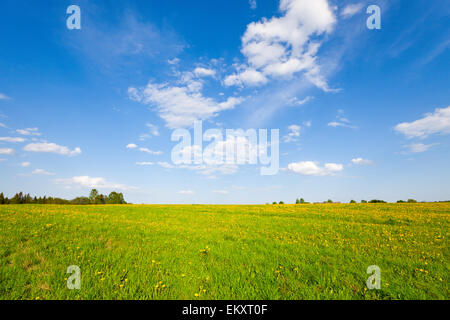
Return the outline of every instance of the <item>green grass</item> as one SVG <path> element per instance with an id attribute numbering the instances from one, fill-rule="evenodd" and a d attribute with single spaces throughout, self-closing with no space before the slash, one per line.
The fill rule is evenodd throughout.
<path id="1" fill-rule="evenodd" d="M 449 245 L 448 238 L 450 203 L 430 204 L 347 204 L 239 206 L 164 206 L 156 205 L 88 206 L 14 205 L 0 206 L 0 299 L 449 299 L 448 275 L 449 265 Z M 366 268 L 374 264 L 381 268 L 381 290 L 366 290 Z M 81 290 L 70 290 L 66 288 L 67 268 L 71 265 L 79 265 L 82 275 Z"/>

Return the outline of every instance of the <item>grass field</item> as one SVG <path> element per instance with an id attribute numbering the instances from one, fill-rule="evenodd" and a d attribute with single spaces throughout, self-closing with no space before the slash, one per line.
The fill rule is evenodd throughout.
<path id="1" fill-rule="evenodd" d="M 185 206 L 141 205 L 97 206 L 10 205 L 0 206 L 0 299 L 449 299 L 449 225 L 450 203 L 432 203 L 428 204 L 328 204 L 306 205 L 220 206 L 199 205 Z M 70 264 L 81 267 L 81 290 L 70 290 L 66 288 L 67 268 Z M 381 268 L 381 290 L 367 290 L 366 281 L 369 276 L 365 271 L 372 264 Z"/>

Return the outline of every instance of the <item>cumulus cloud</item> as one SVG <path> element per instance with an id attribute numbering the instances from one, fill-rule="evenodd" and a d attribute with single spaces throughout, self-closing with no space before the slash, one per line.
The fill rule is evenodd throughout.
<path id="1" fill-rule="evenodd" d="M 355 158 L 351 160 L 352 163 L 356 165 L 372 165 L 373 163 L 373 162 L 367 159 L 364 159 L 360 157 L 359 158 Z"/>
<path id="2" fill-rule="evenodd" d="M 396 131 L 403 134 L 408 138 L 422 138 L 422 139 L 434 134 L 450 134 L 450 105 L 446 108 L 438 108 L 432 113 L 428 113 L 422 118 L 412 122 L 405 122 L 398 124 L 395 128 Z"/>
<path id="3" fill-rule="evenodd" d="M 82 153 L 81 149 L 77 147 L 73 150 L 70 150 L 69 148 L 65 146 L 61 146 L 54 143 L 49 143 L 46 142 L 42 143 L 32 143 L 25 146 L 23 150 L 25 151 L 41 153 L 53 153 L 61 155 L 73 156 L 78 155 Z"/>
<path id="4" fill-rule="evenodd" d="M 260 72 L 250 68 L 244 70 L 237 74 L 230 75 L 225 78 L 224 83 L 227 86 L 241 86 L 245 85 L 252 86 L 258 86 L 267 83 L 268 81 L 267 77 Z"/>
<path id="5" fill-rule="evenodd" d="M 77 176 L 67 179 L 56 179 L 55 182 L 59 184 L 63 184 L 67 186 L 73 186 L 85 188 L 94 188 L 99 189 L 101 188 L 111 190 L 132 190 L 137 188 L 132 187 L 121 184 L 115 183 L 110 182 L 101 177 Z"/>
<path id="6" fill-rule="evenodd" d="M 257 8 L 257 4 L 256 0 L 249 0 L 249 4 L 251 9 L 254 10 Z"/>
<path id="7" fill-rule="evenodd" d="M 216 72 L 215 70 L 201 67 L 197 67 L 196 69 L 195 67 L 194 74 L 198 77 L 204 77 L 211 76 L 211 77 L 215 76 Z"/>
<path id="8" fill-rule="evenodd" d="M 7 126 L 3 123 L 0 122 L 0 127 L 5 128 L 7 128 Z"/>
<path id="9" fill-rule="evenodd" d="M 196 120 L 205 120 L 216 116 L 220 111 L 232 109 L 243 101 L 241 98 L 231 97 L 224 101 L 218 102 L 211 98 L 204 97 L 200 91 L 201 87 L 194 85 L 197 82 L 189 82 L 188 84 L 180 86 L 172 86 L 165 84 L 156 84 L 150 83 L 143 89 L 129 88 L 128 92 L 130 99 L 155 107 L 159 113 L 160 117 L 165 120 L 169 128 L 176 128 L 192 126 Z"/>
<path id="10" fill-rule="evenodd" d="M 25 141 L 25 139 L 20 137 L 0 137 L 0 142 L 5 142 L 16 143 L 20 143 Z"/>
<path id="11" fill-rule="evenodd" d="M 31 136 L 41 136 L 41 133 L 38 132 L 38 128 L 28 128 L 24 129 L 20 129 L 16 130 L 16 132 L 22 135 Z"/>
<path id="12" fill-rule="evenodd" d="M 303 175 L 310 176 L 333 176 L 337 173 L 343 170 L 343 164 L 327 163 L 322 167 L 319 166 L 318 162 L 308 161 L 304 161 L 302 162 L 291 163 L 287 166 L 289 171 Z"/>
<path id="13" fill-rule="evenodd" d="M 351 18 L 353 16 L 361 11 L 363 7 L 363 4 L 361 3 L 358 3 L 354 4 L 350 4 L 346 6 L 341 10 L 340 15 L 345 19 Z"/>
<path id="14" fill-rule="evenodd" d="M 321 43 L 320 37 L 332 31 L 336 20 L 327 0 L 281 0 L 279 8 L 282 17 L 263 18 L 260 22 L 253 22 L 249 24 L 242 38 L 242 53 L 246 58 L 248 66 L 244 70 L 225 79 L 225 85 L 260 85 L 267 82 L 267 77 L 290 77 L 296 73 L 303 72 L 306 78 L 325 91 L 331 91 L 321 73 L 317 60 L 317 53 Z M 251 77 L 246 72 L 250 72 Z"/>
<path id="15" fill-rule="evenodd" d="M 133 143 L 132 143 L 129 144 L 125 147 L 128 149 L 135 149 L 139 147 L 135 144 Z"/>
<path id="16" fill-rule="evenodd" d="M 14 149 L 10 148 L 0 148 L 0 155 L 13 155 L 14 153 Z"/>
<path id="17" fill-rule="evenodd" d="M 23 167 L 28 167 L 32 164 L 29 162 L 22 162 L 21 165 Z"/>

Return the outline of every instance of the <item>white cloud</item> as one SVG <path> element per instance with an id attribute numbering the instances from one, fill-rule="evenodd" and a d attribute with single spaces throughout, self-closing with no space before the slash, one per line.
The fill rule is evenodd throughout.
<path id="1" fill-rule="evenodd" d="M 0 157 L 0 162 L 4 162 L 8 159 L 1 158 Z"/>
<path id="2" fill-rule="evenodd" d="M 302 162 L 290 163 L 288 166 L 288 170 L 302 175 L 313 176 L 332 176 L 339 172 L 343 170 L 343 164 L 327 163 L 323 166 L 325 167 L 320 167 L 317 162 L 309 161 L 304 161 Z"/>
<path id="3" fill-rule="evenodd" d="M 11 98 L 6 95 L 2 93 L 0 93 L 0 100 L 11 100 Z"/>
<path id="4" fill-rule="evenodd" d="M 150 166 L 154 164 L 153 162 L 136 162 L 136 165 L 143 166 Z"/>
<path id="5" fill-rule="evenodd" d="M 211 192 L 218 194 L 226 195 L 229 194 L 229 191 L 225 190 L 214 190 Z"/>
<path id="6" fill-rule="evenodd" d="M 268 79 L 260 72 L 250 68 L 245 70 L 240 73 L 228 76 L 225 78 L 224 83 L 227 86 L 241 86 L 245 85 L 252 86 L 256 86 L 261 85 L 267 83 Z"/>
<path id="7" fill-rule="evenodd" d="M 0 127 L 7 128 L 7 126 L 3 123 L 0 122 Z"/>
<path id="8" fill-rule="evenodd" d="M 154 125 L 150 123 L 147 123 L 146 125 L 149 131 L 148 133 L 142 134 L 140 135 L 139 139 L 140 141 L 144 141 L 152 137 L 153 136 L 158 136 L 160 135 L 159 131 L 158 126 Z"/>
<path id="9" fill-rule="evenodd" d="M 29 162 L 22 162 L 21 165 L 23 167 L 28 167 L 32 164 Z"/>
<path id="10" fill-rule="evenodd" d="M 179 193 L 177 194 L 186 195 L 193 195 L 195 192 L 191 190 L 182 190 L 177 192 Z"/>
<path id="11" fill-rule="evenodd" d="M 38 128 L 28 128 L 24 129 L 20 129 L 16 130 L 16 132 L 22 135 L 33 136 L 41 136 L 41 133 L 38 132 Z"/>
<path id="12" fill-rule="evenodd" d="M 135 88 L 129 88 L 128 92 L 130 99 L 154 106 L 158 111 L 161 118 L 165 120 L 169 128 L 175 128 L 192 126 L 195 120 L 205 120 L 216 116 L 220 111 L 232 109 L 237 105 L 242 102 L 242 98 L 230 97 L 225 101 L 217 103 L 214 99 L 205 97 L 198 91 L 198 87 L 186 86 L 170 86 L 166 84 L 154 84 L 150 83 L 144 88 L 139 90 Z"/>
<path id="13" fill-rule="evenodd" d="M 164 153 L 161 151 L 153 151 L 147 148 L 145 148 L 141 147 L 140 149 L 139 147 L 139 151 L 154 155 L 160 155 Z"/>
<path id="14" fill-rule="evenodd" d="M 175 65 L 179 63 L 180 61 L 180 59 L 176 58 L 172 59 L 169 59 L 167 62 L 172 65 Z"/>
<path id="15" fill-rule="evenodd" d="M 136 144 L 132 143 L 129 144 L 125 147 L 128 149 L 134 149 L 138 147 Z"/>
<path id="16" fill-rule="evenodd" d="M 362 11 L 363 5 L 362 3 L 357 3 L 355 4 L 350 4 L 346 6 L 341 10 L 340 15 L 345 19 L 347 19 Z"/>
<path id="17" fill-rule="evenodd" d="M 330 91 L 317 63 L 317 53 L 321 43 L 320 36 L 331 32 L 336 20 L 327 0 L 281 0 L 279 9 L 283 16 L 267 19 L 265 18 L 258 22 L 253 22 L 249 24 L 242 38 L 242 53 L 246 57 L 248 65 L 245 72 L 250 69 L 254 76 L 248 78 L 253 81 L 248 84 L 259 85 L 267 82 L 266 76 L 278 77 L 290 77 L 297 72 L 304 72 L 305 77 L 315 85 L 326 91 Z M 226 78 L 225 85 L 236 85 L 247 84 L 243 77 L 241 73 Z"/>
<path id="18" fill-rule="evenodd" d="M 289 133 L 285 136 L 283 137 L 283 141 L 287 143 L 292 142 L 298 141 L 298 137 L 300 137 L 300 134 L 301 126 L 297 125 L 292 125 L 288 127 Z"/>
<path id="19" fill-rule="evenodd" d="M 10 155 L 14 154 L 14 149 L 8 148 L 0 148 L 0 154 L 3 155 Z"/>
<path id="20" fill-rule="evenodd" d="M 158 162 L 158 165 L 166 169 L 170 169 L 175 168 L 175 166 L 170 164 L 167 162 Z"/>
<path id="21" fill-rule="evenodd" d="M 427 151 L 427 150 L 437 144 L 427 144 L 419 143 L 415 143 L 413 144 L 405 145 L 404 147 L 408 149 L 410 152 L 415 153 L 419 153 Z"/>
<path id="22" fill-rule="evenodd" d="M 42 143 L 32 143 L 25 146 L 23 150 L 25 151 L 43 153 L 53 153 L 62 155 L 73 156 L 78 155 L 82 153 L 81 149 L 77 147 L 73 150 L 71 150 L 67 147 L 65 146 L 61 146 L 54 143 L 49 143 L 46 142 Z"/>
<path id="23" fill-rule="evenodd" d="M 257 8 L 257 4 L 256 0 L 249 0 L 249 4 L 251 9 L 254 10 Z"/>
<path id="24" fill-rule="evenodd" d="M 355 129 L 359 128 L 356 126 L 351 124 L 350 120 L 341 115 L 344 113 L 344 110 L 340 109 L 339 111 L 338 109 L 338 114 L 335 121 L 329 122 L 327 125 L 330 127 L 335 127 L 333 128 L 339 127 L 343 127 L 348 128 Z"/>
<path id="25" fill-rule="evenodd" d="M 200 67 L 198 67 L 194 70 L 194 74 L 198 77 L 204 77 L 211 76 L 211 77 L 215 76 L 216 72 L 215 70 L 211 69 L 204 68 Z"/>
<path id="26" fill-rule="evenodd" d="M 308 102 L 313 99 L 313 97 L 307 96 L 307 97 L 301 100 L 300 100 L 296 97 L 291 98 L 288 103 L 291 105 L 296 106 L 302 105 L 307 103 Z"/>
<path id="27" fill-rule="evenodd" d="M 24 142 L 25 140 L 24 138 L 18 137 L 0 137 L 0 142 L 4 142 L 17 143 Z"/>
<path id="28" fill-rule="evenodd" d="M 121 184 L 109 182 L 103 178 L 99 177 L 80 176 L 76 176 L 68 179 L 56 179 L 55 182 L 61 184 L 69 186 L 73 186 L 72 185 L 85 188 L 98 188 L 98 189 L 102 188 L 106 189 L 123 190 L 132 190 L 137 188 L 132 187 Z"/>
<path id="29" fill-rule="evenodd" d="M 372 161 L 358 157 L 360 158 L 355 158 L 351 160 L 352 163 L 356 165 L 372 165 L 373 163 Z"/>
<path id="30" fill-rule="evenodd" d="M 398 124 L 395 128 L 396 131 L 403 134 L 408 138 L 425 138 L 431 135 L 436 134 L 450 134 L 450 106 L 446 107 L 448 108 L 437 109 L 432 113 L 427 113 L 423 118 L 409 123 L 407 122 L 402 123 Z"/>
<path id="31" fill-rule="evenodd" d="M 46 175 L 48 176 L 55 175 L 54 173 L 46 171 L 42 169 L 35 169 L 32 173 L 32 174 L 37 175 Z"/>

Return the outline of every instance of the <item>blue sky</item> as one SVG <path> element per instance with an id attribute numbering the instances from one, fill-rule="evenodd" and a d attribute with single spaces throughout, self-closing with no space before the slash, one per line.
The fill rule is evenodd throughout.
<path id="1" fill-rule="evenodd" d="M 450 125 L 450 18 L 448 1 L 308 1 L 304 0 L 256 1 L 114 1 L 5 1 L 0 2 L 0 35 L 0 190 L 10 196 L 18 191 L 69 198 L 87 194 L 92 186 L 104 193 L 114 190 L 123 191 L 127 200 L 136 203 L 263 203 L 275 201 L 294 202 L 298 196 L 310 201 L 344 201 L 379 198 L 390 201 L 412 198 L 429 201 L 450 199 L 449 143 Z M 276 175 L 262 176 L 259 165 L 215 166 L 181 166 L 171 162 L 171 150 L 177 143 L 170 139 L 175 128 L 192 129 L 193 120 L 203 120 L 203 129 L 280 129 L 280 170 Z M 81 30 L 68 30 L 66 9 L 73 3 L 81 8 Z M 366 27 L 368 5 L 378 5 L 381 9 L 381 30 L 371 30 Z"/>

